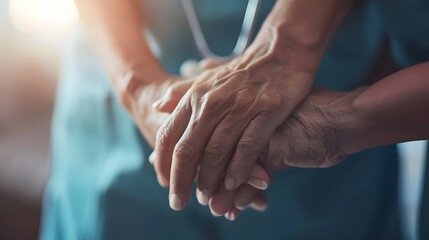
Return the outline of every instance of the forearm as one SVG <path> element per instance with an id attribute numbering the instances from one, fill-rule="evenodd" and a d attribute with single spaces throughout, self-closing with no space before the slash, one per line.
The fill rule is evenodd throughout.
<path id="1" fill-rule="evenodd" d="M 429 139 L 429 61 L 406 69 L 391 75 L 371 86 L 357 96 L 353 103 L 353 112 L 350 116 L 344 120 L 342 135 L 344 142 L 344 149 L 346 153 L 352 153 L 373 147 L 415 140 Z"/>
<path id="2" fill-rule="evenodd" d="M 357 0 L 279 0 L 276 4 L 264 23 L 260 32 L 254 42 L 246 52 L 247 55 L 253 56 L 264 55 L 273 55 L 281 65 L 298 70 L 315 72 L 324 53 L 337 29 L 345 17 L 352 8 Z"/>
<path id="3" fill-rule="evenodd" d="M 122 105 L 130 114 L 143 135 L 150 145 L 154 146 L 156 133 L 162 122 L 167 116 L 161 113 L 157 113 L 151 106 L 155 100 L 162 96 L 173 80 L 165 73 L 160 64 L 151 51 L 145 39 L 143 32 L 143 27 L 144 23 L 140 4 L 138 0 L 76 0 L 76 2 L 81 18 L 92 41 L 111 79 L 113 86 L 118 98 Z"/>
<path id="4" fill-rule="evenodd" d="M 107 70 L 116 91 L 119 95 L 120 99 L 125 95 L 132 91 L 135 86 L 135 81 L 144 82 L 150 82 L 157 78 L 158 75 L 164 74 L 162 68 L 157 60 L 153 55 L 148 45 L 145 40 L 142 29 L 143 20 L 141 8 L 139 1 L 135 0 L 76 0 L 76 4 L 79 10 L 80 15 L 93 43 L 97 50 L 103 63 Z"/>

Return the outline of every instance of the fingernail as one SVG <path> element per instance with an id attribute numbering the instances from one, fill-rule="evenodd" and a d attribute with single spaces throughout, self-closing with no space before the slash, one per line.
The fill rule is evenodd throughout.
<path id="1" fill-rule="evenodd" d="M 149 161 L 153 166 L 154 161 L 156 157 L 156 153 L 154 152 L 153 151 L 149 157 Z"/>
<path id="2" fill-rule="evenodd" d="M 233 221 L 235 220 L 237 216 L 235 212 L 232 212 L 230 215 L 230 219 L 228 220 Z"/>
<path id="3" fill-rule="evenodd" d="M 235 189 L 236 181 L 234 178 L 230 177 L 226 179 L 225 184 L 226 189 L 231 190 Z"/>
<path id="4" fill-rule="evenodd" d="M 237 209 L 242 210 L 246 209 L 251 203 L 252 202 L 249 202 L 245 203 L 236 203 L 234 204 Z"/>
<path id="5" fill-rule="evenodd" d="M 233 212 L 229 213 L 231 212 L 229 212 L 225 214 L 225 218 L 230 221 L 234 221 L 236 218 L 236 214 Z"/>
<path id="6" fill-rule="evenodd" d="M 241 206 L 235 205 L 236 208 L 242 211 L 246 209 L 246 206 Z"/>
<path id="7" fill-rule="evenodd" d="M 216 214 L 212 209 L 211 210 L 210 208 L 211 214 L 215 217 L 219 217 L 223 215 Z"/>
<path id="8" fill-rule="evenodd" d="M 197 198 L 198 202 L 202 205 L 207 205 L 209 201 L 209 196 L 206 194 L 198 190 L 197 191 Z"/>
<path id="9" fill-rule="evenodd" d="M 250 178 L 247 183 L 252 186 L 258 189 L 262 190 L 266 190 L 268 186 L 267 182 L 263 180 L 256 178 Z"/>
<path id="10" fill-rule="evenodd" d="M 156 109 L 160 109 L 159 108 L 162 102 L 162 99 L 160 99 L 156 101 L 152 104 L 152 108 Z"/>
<path id="11" fill-rule="evenodd" d="M 267 208 L 267 204 L 260 204 L 262 205 L 257 204 L 253 204 L 252 207 L 254 209 L 261 212 L 265 211 Z"/>
<path id="12" fill-rule="evenodd" d="M 182 203 L 180 199 L 174 194 L 172 195 L 171 195 L 169 203 L 170 203 L 170 207 L 174 210 L 179 211 L 177 210 L 181 210 L 182 206 L 181 205 Z"/>

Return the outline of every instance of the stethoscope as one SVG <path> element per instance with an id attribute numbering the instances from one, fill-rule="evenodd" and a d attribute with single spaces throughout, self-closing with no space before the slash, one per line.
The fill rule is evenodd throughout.
<path id="1" fill-rule="evenodd" d="M 192 0 L 181 0 L 189 26 L 199 52 L 203 58 L 210 58 L 222 63 L 223 62 L 227 62 L 231 59 L 242 54 L 250 43 L 253 31 L 255 26 L 257 15 L 260 5 L 260 0 L 249 0 L 248 3 L 239 36 L 233 51 L 228 56 L 219 56 L 212 52 L 205 38 L 193 4 Z M 196 60 L 187 60 L 182 64 L 180 69 L 182 76 L 194 76 L 202 72 L 202 70 Z"/>

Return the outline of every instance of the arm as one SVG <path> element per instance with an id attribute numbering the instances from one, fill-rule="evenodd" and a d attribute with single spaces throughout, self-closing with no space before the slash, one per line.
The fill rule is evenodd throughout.
<path id="1" fill-rule="evenodd" d="M 341 121 L 340 126 L 342 126 L 341 137 L 344 141 L 343 151 L 348 154 L 379 146 L 417 140 L 429 139 L 429 61 L 406 69 L 394 74 L 371 86 L 356 97 L 352 104 L 354 112 L 351 116 Z"/>
<path id="2" fill-rule="evenodd" d="M 144 23 L 140 4 L 138 0 L 76 0 L 76 4 L 87 31 L 112 81 L 113 86 L 120 102 L 131 115 L 145 137 L 152 146 L 154 145 L 156 132 L 167 115 L 158 113 L 151 108 L 153 102 L 164 94 L 167 88 L 172 82 L 172 77 L 167 75 L 151 51 L 145 40 L 142 29 Z"/>
<path id="3" fill-rule="evenodd" d="M 391 75 L 368 87 L 363 87 L 351 92 L 337 92 L 325 89 L 314 90 L 297 108 L 291 115 L 276 131 L 261 155 L 260 163 L 271 174 L 291 166 L 300 167 L 329 167 L 341 162 L 347 155 L 371 148 L 386 145 L 409 141 L 429 139 L 429 61 L 406 69 Z M 243 201 L 248 204 L 252 198 L 242 186 L 234 200 L 234 205 L 238 207 L 243 206 Z M 259 171 L 253 173 L 253 178 L 260 179 L 266 179 L 264 173 Z M 240 213 L 230 209 L 229 214 L 236 214 Z"/>
<path id="4" fill-rule="evenodd" d="M 429 61 L 406 69 L 389 76 L 369 87 L 363 87 L 351 92 L 337 92 L 328 90 L 314 91 L 294 112 L 275 133 L 264 151 L 262 163 L 269 172 L 278 171 L 288 166 L 303 167 L 330 167 L 342 161 L 347 155 L 375 147 L 408 141 L 429 139 Z"/>
<path id="5" fill-rule="evenodd" d="M 146 43 L 142 30 L 144 23 L 140 4 L 138 0 L 76 0 L 81 17 L 90 36 L 111 78 L 113 86 L 122 105 L 128 110 L 147 141 L 154 147 L 156 133 L 162 123 L 169 114 L 156 112 L 151 106 L 153 102 L 163 96 L 170 96 L 173 100 L 175 106 L 194 81 L 192 78 L 186 79 L 177 78 L 166 74 Z M 213 68 L 217 63 L 206 60 L 201 63 L 203 69 Z M 164 165 L 159 162 L 154 164 L 156 169 L 170 170 L 170 165 Z M 268 179 L 267 175 L 262 173 L 263 178 Z M 182 80 L 175 84 L 176 80 Z"/>
<path id="6" fill-rule="evenodd" d="M 429 61 L 406 69 L 391 75 L 369 87 L 363 87 L 351 92 L 337 92 L 325 89 L 314 90 L 294 111 L 288 119 L 278 128 L 261 154 L 260 164 L 271 174 L 291 166 L 300 167 L 330 167 L 342 161 L 347 155 L 374 147 L 408 141 L 429 139 Z M 249 194 L 253 189 L 248 190 L 245 184 L 239 188 L 233 200 L 235 208 L 230 209 L 227 215 L 236 217 L 239 213 L 236 208 L 242 209 L 250 203 L 254 196 Z M 258 181 L 265 181 L 268 185 L 267 177 L 263 171 L 254 171 L 252 177 Z M 220 203 L 229 206 L 216 196 L 212 198 L 212 208 L 221 208 Z"/>
<path id="7" fill-rule="evenodd" d="M 175 209 L 182 209 L 188 201 L 192 183 L 201 158 L 201 166 L 198 178 L 198 188 L 204 203 L 215 193 L 217 186 L 221 187 L 220 191 L 231 193 L 246 180 L 251 169 L 255 164 L 258 156 L 276 129 L 309 92 L 321 58 L 338 26 L 355 1 L 333 0 L 322 1 L 314 0 L 282 0 L 277 2 L 254 42 L 245 53 L 225 65 L 206 72 L 200 75 L 169 118 L 158 132 L 156 148 L 156 162 L 166 162 L 173 166 L 171 170 L 157 171 L 158 176 L 165 185 L 170 184 L 170 204 Z M 223 176 L 226 168 L 226 184 L 219 184 Z M 159 104 L 158 109 L 163 111 L 163 104 Z M 217 212 L 222 215 L 225 210 Z"/>

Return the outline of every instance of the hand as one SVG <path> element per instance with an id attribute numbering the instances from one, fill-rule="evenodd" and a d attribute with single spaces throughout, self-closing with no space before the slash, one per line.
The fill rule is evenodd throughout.
<path id="1" fill-rule="evenodd" d="M 297 107 L 289 117 L 276 131 L 260 156 L 261 161 L 259 162 L 271 174 L 288 166 L 312 168 L 323 168 L 332 166 L 341 162 L 347 155 L 342 144 L 342 135 L 343 123 L 350 122 L 346 120 L 352 117 L 354 110 L 352 102 L 366 87 L 363 87 L 351 92 L 338 92 L 325 89 L 321 89 L 313 90 L 311 94 Z"/>
<path id="2" fill-rule="evenodd" d="M 262 190 L 265 190 L 270 180 L 270 176 L 266 172 L 260 165 L 256 164 L 252 169 L 248 182 L 240 187 L 237 194 L 230 194 L 235 192 L 224 189 L 222 194 L 210 201 L 211 211 L 214 216 L 218 216 L 225 215 L 226 218 L 230 220 L 234 220 L 242 210 L 248 206 L 256 210 L 261 211 L 266 208 L 266 199 Z M 181 81 L 175 83 L 169 87 L 166 94 L 164 94 L 163 98 L 155 102 L 152 106 L 160 112 L 171 113 L 175 108 L 182 97 L 190 87 L 192 83 L 191 81 Z M 221 65 L 216 60 L 210 59 L 205 59 L 199 63 L 200 70 L 205 70 L 210 69 Z M 148 160 L 153 164 L 155 164 L 155 168 L 170 167 L 168 163 L 164 166 L 161 162 L 155 160 L 153 153 Z M 196 193 L 198 201 L 203 205 L 207 205 L 209 203 L 209 199 L 204 199 L 201 193 L 198 189 Z M 192 76 L 192 74 L 185 73 L 185 75 Z"/>
<path id="3" fill-rule="evenodd" d="M 290 166 L 301 167 L 329 167 L 339 163 L 347 156 L 343 144 L 342 138 L 344 130 L 350 128 L 350 122 L 357 122 L 349 119 L 356 118 L 353 102 L 358 95 L 365 90 L 365 86 L 352 92 L 337 92 L 325 89 L 321 89 L 313 90 L 309 96 L 294 110 L 286 121 L 277 129 L 267 145 L 261 153 L 258 163 L 254 167 L 254 169 L 259 167 L 259 171 L 252 171 L 250 175 L 258 180 L 258 176 L 271 175 Z M 243 185 L 235 196 L 235 200 L 229 200 L 221 194 L 216 193 L 212 198 L 211 203 L 212 212 L 218 213 L 224 211 L 224 206 L 229 206 L 233 201 L 235 206 L 246 206 L 246 203 L 240 203 L 240 196 L 243 189 L 247 186 Z M 227 216 L 237 216 L 239 212 L 232 210 L 228 210 Z M 224 197 L 219 201 L 216 196 Z M 217 201 L 216 205 L 212 204 Z M 260 168 L 261 164 L 264 168 Z"/>
<path id="4" fill-rule="evenodd" d="M 275 132 L 267 145 L 261 153 L 258 164 L 254 165 L 250 174 L 250 179 L 265 179 L 265 184 L 269 184 L 269 178 L 265 177 L 290 166 L 301 167 L 328 167 L 336 164 L 342 161 L 346 156 L 343 149 L 340 133 L 344 123 L 354 112 L 352 102 L 365 88 L 364 87 L 351 92 L 337 92 L 325 89 L 319 89 L 313 90 L 309 96 L 296 108 L 287 120 L 283 122 Z M 248 184 L 243 184 L 239 189 L 237 193 L 227 190 L 222 184 L 219 188 L 215 195 L 210 199 L 210 208 L 214 216 L 224 215 L 231 220 L 235 219 L 241 210 L 248 206 L 263 200 L 260 204 L 253 208 L 260 209 L 266 207 L 266 200 L 260 196 L 261 192 L 256 189 L 261 189 L 260 185 L 251 188 Z M 197 196 L 202 194 L 197 189 Z M 168 98 L 164 99 L 168 102 Z"/>
<path id="5" fill-rule="evenodd" d="M 128 79 L 121 79 L 126 89 L 117 89 L 119 99 L 124 108 L 130 113 L 137 126 L 148 143 L 154 148 L 156 133 L 164 121 L 168 118 L 169 114 L 156 111 L 152 106 L 154 102 L 164 95 L 169 94 L 173 88 L 177 95 L 183 95 L 192 84 L 194 80 L 191 78 L 183 78 L 166 74 L 167 73 L 157 73 L 153 80 L 149 82 L 143 80 L 137 73 L 127 75 Z"/>
<path id="6" fill-rule="evenodd" d="M 198 187 L 205 199 L 209 199 L 218 187 L 226 168 L 226 188 L 230 190 L 235 189 L 248 179 L 249 175 L 240 175 L 240 169 L 249 172 L 256 161 L 257 157 L 276 129 L 308 92 L 312 84 L 314 72 L 292 66 L 285 66 L 269 48 L 267 53 L 260 49 L 263 55 L 247 54 L 232 61 L 225 66 L 218 67 L 205 72 L 198 76 L 196 81 L 182 99 L 175 110 L 158 132 L 155 152 L 157 159 L 161 162 L 173 162 L 171 172 L 166 169 L 157 173 L 164 185 L 170 184 L 170 202 L 173 209 L 182 209 L 188 201 L 191 188 L 198 164 L 202 158 L 199 176 Z"/>

